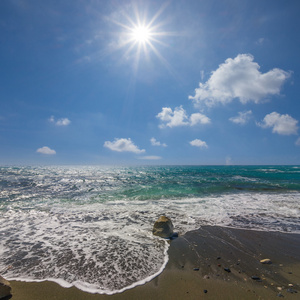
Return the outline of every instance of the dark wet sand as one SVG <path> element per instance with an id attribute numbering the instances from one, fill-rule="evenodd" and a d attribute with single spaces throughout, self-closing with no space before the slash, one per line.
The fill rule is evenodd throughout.
<path id="1" fill-rule="evenodd" d="M 203 226 L 198 230 L 189 232 L 172 241 L 169 251 L 169 261 L 163 273 L 151 281 L 141 286 L 111 296 L 85 293 L 75 288 L 63 288 L 54 282 L 31 283 L 11 281 L 13 300 L 66 300 L 137 299 L 231 299 L 278 299 L 280 295 L 287 299 L 300 299 L 300 235 L 285 233 L 252 231 L 210 226 Z M 270 258 L 273 264 L 261 264 L 260 259 Z M 253 280 L 252 276 L 257 276 L 261 280 Z"/>

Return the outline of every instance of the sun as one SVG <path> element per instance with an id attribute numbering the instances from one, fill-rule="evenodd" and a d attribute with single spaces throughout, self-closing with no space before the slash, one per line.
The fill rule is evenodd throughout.
<path id="1" fill-rule="evenodd" d="M 139 25 L 141 26 L 136 26 L 133 28 L 132 29 L 132 36 L 133 40 L 139 43 L 149 43 L 149 42 L 151 38 L 151 31 L 148 27 Z"/>

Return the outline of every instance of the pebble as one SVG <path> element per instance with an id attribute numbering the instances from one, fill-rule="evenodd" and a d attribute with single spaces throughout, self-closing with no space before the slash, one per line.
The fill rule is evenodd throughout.
<path id="1" fill-rule="evenodd" d="M 280 292 L 282 289 L 282 287 L 277 287 L 277 288 Z"/>
<path id="2" fill-rule="evenodd" d="M 262 281 L 260 277 L 256 276 L 253 276 L 250 278 L 256 281 L 261 282 Z"/>
<path id="3" fill-rule="evenodd" d="M 192 270 L 196 271 L 199 271 L 199 268 L 195 268 Z"/>
<path id="4" fill-rule="evenodd" d="M 228 268 L 224 268 L 224 272 L 225 271 L 229 273 L 232 271 Z"/>
<path id="5" fill-rule="evenodd" d="M 205 293 L 209 292 L 205 289 L 204 292 Z"/>
<path id="6" fill-rule="evenodd" d="M 280 293 L 279 294 L 278 292 L 277 297 L 285 297 Z"/>
<path id="7" fill-rule="evenodd" d="M 261 262 L 259 263 L 266 264 L 272 264 L 272 261 L 269 259 L 263 259 L 259 261 Z"/>

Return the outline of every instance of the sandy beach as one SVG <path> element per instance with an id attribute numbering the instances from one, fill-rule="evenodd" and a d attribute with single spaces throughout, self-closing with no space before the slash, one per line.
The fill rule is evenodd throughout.
<path id="1" fill-rule="evenodd" d="M 90 294 L 81 291 L 74 287 L 70 288 L 62 288 L 58 284 L 51 282 L 32 283 L 11 281 L 13 300 L 61 300 L 65 300 L 138 299 L 275 299 L 280 296 L 289 299 L 299 299 L 300 291 L 300 235 L 286 233 L 253 231 L 210 226 L 204 226 L 197 230 L 189 232 L 171 241 L 169 252 L 169 261 L 164 271 L 150 282 L 119 294 L 109 295 Z M 273 263 L 263 264 L 259 261 L 268 258 Z"/>

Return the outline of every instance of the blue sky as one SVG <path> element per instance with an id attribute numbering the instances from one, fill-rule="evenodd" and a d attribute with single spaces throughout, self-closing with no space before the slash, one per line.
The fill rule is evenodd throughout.
<path id="1" fill-rule="evenodd" d="M 18 0 L 1 0 L 0 8 L 0 164 L 107 164 L 111 165 L 128 164 L 300 164 L 300 101 L 299 20 L 300 2 L 289 0 L 253 0 L 249 1 L 223 0 L 123 1 L 85 0 L 60 1 Z"/>

